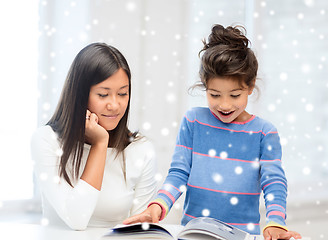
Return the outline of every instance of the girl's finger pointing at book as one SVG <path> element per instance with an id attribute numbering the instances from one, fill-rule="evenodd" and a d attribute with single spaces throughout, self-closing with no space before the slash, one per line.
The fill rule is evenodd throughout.
<path id="1" fill-rule="evenodd" d="M 137 216 L 133 216 L 129 218 L 124 220 L 123 223 L 124 224 L 126 225 L 136 223 L 141 221 L 136 221 L 140 218 L 138 216 L 140 215 L 135 215 Z"/>

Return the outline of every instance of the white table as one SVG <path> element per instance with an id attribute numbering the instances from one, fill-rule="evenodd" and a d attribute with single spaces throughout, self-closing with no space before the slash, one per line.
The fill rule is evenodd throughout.
<path id="1" fill-rule="evenodd" d="M 110 229 L 106 228 L 88 228 L 84 231 L 77 231 L 71 230 L 67 228 L 63 228 L 51 226 L 44 226 L 33 224 L 6 223 L 0 223 L 0 239 L 7 240 L 98 240 Z M 181 227 L 177 225 L 163 224 L 167 228 L 173 232 L 178 232 Z M 254 236 L 256 240 L 261 240 L 264 239 L 260 236 Z M 309 240 L 311 239 L 305 238 Z"/>

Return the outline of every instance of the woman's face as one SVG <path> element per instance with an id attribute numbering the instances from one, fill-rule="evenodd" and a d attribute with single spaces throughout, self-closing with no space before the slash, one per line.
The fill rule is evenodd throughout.
<path id="1" fill-rule="evenodd" d="M 124 115 L 129 101 L 129 80 L 127 75 L 121 67 L 117 72 L 102 82 L 95 85 L 91 87 L 89 95 L 88 105 L 88 109 L 91 113 L 95 113 L 98 117 L 98 124 L 107 130 L 111 130 L 115 129 L 121 119 Z"/>

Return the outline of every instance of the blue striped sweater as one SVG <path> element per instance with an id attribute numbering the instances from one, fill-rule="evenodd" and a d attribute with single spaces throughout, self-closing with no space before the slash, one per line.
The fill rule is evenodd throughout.
<path id="1" fill-rule="evenodd" d="M 181 224 L 184 225 L 194 217 L 208 216 L 215 218 L 235 226 L 252 234 L 260 234 L 260 220 L 259 205 L 260 195 L 263 190 L 266 208 L 266 218 L 267 226 L 277 226 L 285 229 L 287 184 L 284 172 L 281 166 L 281 147 L 278 132 L 272 124 L 254 115 L 246 122 L 223 123 L 207 108 L 198 107 L 189 110 L 183 118 L 177 138 L 175 150 L 168 175 L 154 202 L 160 205 L 163 210 L 161 220 L 165 217 L 174 203 L 186 189 L 186 194 Z"/>

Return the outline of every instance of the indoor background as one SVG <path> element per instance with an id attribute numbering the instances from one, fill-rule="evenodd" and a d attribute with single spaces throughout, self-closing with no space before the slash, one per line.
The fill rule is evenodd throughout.
<path id="1" fill-rule="evenodd" d="M 42 224 L 46 223 L 41 214 L 41 206 L 38 188 L 34 185 L 33 164 L 30 155 L 30 136 L 36 128 L 46 123 L 55 109 L 68 69 L 76 54 L 87 44 L 98 41 L 107 43 L 116 47 L 127 57 L 132 73 L 132 87 L 130 123 L 130 130 L 138 130 L 154 143 L 157 154 L 159 172 L 156 177 L 160 183 L 165 179 L 170 163 L 180 122 L 186 110 L 194 106 L 206 106 L 206 101 L 203 92 L 195 90 L 192 95 L 188 93 L 188 87 L 198 80 L 199 57 L 198 53 L 202 46 L 201 40 L 207 37 L 213 24 L 219 23 L 225 26 L 239 24 L 244 25 L 259 62 L 258 84 L 261 92 L 251 96 L 248 111 L 270 121 L 278 128 L 283 148 L 283 163 L 289 184 L 287 225 L 292 229 L 314 239 L 328 239 L 328 40 L 328 4 L 326 0 L 164 0 L 81 0 L 31 1 L 17 0 L 0 3 L 0 62 L 1 82 L 0 107 L 0 221 L 12 221 Z M 183 202 L 183 196 L 174 206 L 165 223 L 179 223 Z"/>

